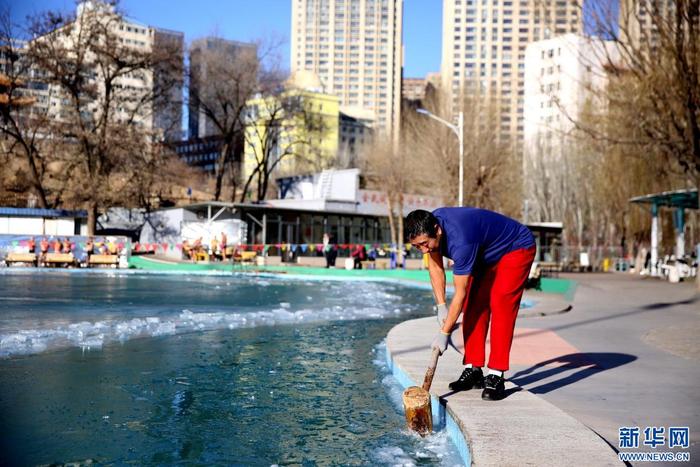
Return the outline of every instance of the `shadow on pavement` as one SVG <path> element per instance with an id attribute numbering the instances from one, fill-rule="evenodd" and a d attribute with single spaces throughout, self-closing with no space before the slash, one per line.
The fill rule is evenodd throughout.
<path id="1" fill-rule="evenodd" d="M 683 300 L 674 302 L 659 302 L 645 305 L 640 308 L 647 310 L 663 309 L 664 308 L 680 305 L 686 305 L 695 303 L 700 298 L 700 294 L 696 294 L 696 295 L 688 299 Z"/>
<path id="2" fill-rule="evenodd" d="M 636 360 L 636 356 L 618 353 L 575 353 L 557 357 L 537 364 L 527 369 L 519 371 L 507 380 L 536 394 L 543 394 L 577 382 L 594 374 L 624 365 Z M 579 370 L 571 374 L 556 380 L 532 387 L 538 382 L 551 377 L 562 374 L 571 370 Z M 561 365 L 552 368 L 546 366 L 558 363 Z"/>

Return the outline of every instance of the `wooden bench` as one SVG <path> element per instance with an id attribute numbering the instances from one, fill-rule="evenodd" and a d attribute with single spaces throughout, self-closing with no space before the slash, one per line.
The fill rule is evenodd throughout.
<path id="1" fill-rule="evenodd" d="M 198 262 L 201 261 L 209 262 L 210 261 L 210 257 L 209 253 L 204 250 L 199 250 L 201 251 L 195 251 L 194 254 L 194 260 Z"/>
<path id="2" fill-rule="evenodd" d="M 377 258 L 373 261 L 367 260 L 361 261 L 362 267 L 364 269 L 390 269 L 390 259 L 386 258 Z"/>
<path id="3" fill-rule="evenodd" d="M 382 270 L 390 269 L 391 261 L 389 258 L 377 258 L 375 261 L 375 268 L 378 269 L 384 269 Z"/>
<path id="4" fill-rule="evenodd" d="M 75 262 L 75 258 L 72 253 L 47 253 L 43 259 L 43 264 L 62 264 L 73 265 Z"/>
<path id="5" fill-rule="evenodd" d="M 88 262 L 88 266 L 99 265 L 112 265 L 116 266 L 119 262 L 119 256 L 110 254 L 105 255 L 99 254 L 90 255 Z"/>
<path id="6" fill-rule="evenodd" d="M 562 268 L 560 263 L 556 262 L 539 262 L 538 266 L 540 273 L 540 277 L 558 277 L 559 272 L 561 272 Z"/>
<path id="7" fill-rule="evenodd" d="M 8 266 L 12 263 L 31 263 L 32 265 L 36 265 L 37 259 L 36 255 L 33 253 L 22 253 L 10 252 L 5 259 L 5 261 Z"/>
<path id="8" fill-rule="evenodd" d="M 257 256 L 257 252 L 253 251 L 242 251 L 237 254 L 233 256 L 234 262 L 238 262 L 242 264 L 245 263 L 253 263 Z"/>

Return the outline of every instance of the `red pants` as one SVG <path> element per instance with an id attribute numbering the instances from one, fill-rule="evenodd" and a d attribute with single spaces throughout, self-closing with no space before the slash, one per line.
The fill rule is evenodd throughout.
<path id="1" fill-rule="evenodd" d="M 489 327 L 489 317 L 491 322 L 491 332 L 490 336 L 491 350 L 488 367 L 495 370 L 505 371 L 509 369 L 509 358 L 515 323 L 522 295 L 535 255 L 535 247 L 528 249 L 519 249 L 506 254 L 496 263 L 489 266 L 480 276 L 474 277 L 463 311 L 462 329 L 465 345 L 464 364 L 471 364 L 475 367 L 483 367 L 485 362 L 485 348 L 487 331 Z"/>

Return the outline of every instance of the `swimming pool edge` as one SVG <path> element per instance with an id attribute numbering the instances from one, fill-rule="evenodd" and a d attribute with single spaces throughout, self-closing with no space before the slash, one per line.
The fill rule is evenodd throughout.
<path id="1" fill-rule="evenodd" d="M 583 423 L 538 395 L 506 381 L 507 398 L 498 402 L 481 400 L 481 390 L 455 392 L 449 389 L 449 383 L 463 370 L 461 350 L 449 347 L 439 361 L 431 389 L 432 400 L 442 402 L 433 405 L 434 411 L 436 406 L 445 412 L 444 422 L 452 433 L 449 438 L 458 440 L 462 437 L 466 445 L 469 457 L 461 456 L 472 465 L 500 466 L 505 465 L 584 465 L 597 466 L 620 465 L 619 459 L 613 449 L 592 430 Z M 426 370 L 430 353 L 430 342 L 435 331 L 434 317 L 407 320 L 397 324 L 387 333 L 386 342 L 387 360 L 394 374 L 398 374 L 404 385 L 421 379 Z"/>
<path id="2" fill-rule="evenodd" d="M 455 446 L 464 465 L 471 466 L 471 455 L 465 433 L 462 432 L 451 410 L 441 403 L 438 398 L 431 394 L 431 405 L 434 429 L 439 430 L 446 429 L 448 436 Z M 388 345 L 386 347 L 386 364 L 391 371 L 392 375 L 404 389 L 408 387 L 418 385 L 415 381 L 409 377 L 408 373 L 402 369 L 400 365 L 394 359 Z"/>

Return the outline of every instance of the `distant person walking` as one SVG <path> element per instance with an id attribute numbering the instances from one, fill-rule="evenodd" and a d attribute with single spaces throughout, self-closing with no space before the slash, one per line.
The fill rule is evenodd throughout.
<path id="1" fill-rule="evenodd" d="M 219 254 L 219 242 L 216 237 L 217 236 L 213 236 L 210 241 L 210 257 L 216 259 Z"/>
<path id="2" fill-rule="evenodd" d="M 86 241 L 84 250 L 87 258 L 88 264 L 93 253 L 94 247 L 93 237 L 88 237 L 87 241 Z"/>
<path id="3" fill-rule="evenodd" d="M 482 398 L 486 400 L 501 400 L 505 395 L 504 374 L 509 368 L 509 358 L 515 323 L 522 295 L 535 254 L 535 239 L 527 227 L 501 214 L 483 209 L 446 207 L 431 212 L 419 210 L 409 213 L 406 220 L 407 237 L 412 245 L 428 256 L 428 266 L 433 292 L 436 298 L 440 331 L 430 346 L 441 353 L 446 350 L 451 332 L 461 313 L 463 315 L 462 328 L 465 346 L 463 361 L 465 367 L 460 377 L 449 385 L 450 389 L 457 391 L 483 387 Z M 453 259 L 454 294 L 449 309 L 446 303 L 446 280 L 442 257 Z M 488 364 L 488 374 L 485 378 L 481 368 L 485 365 L 485 344 L 490 321 L 491 331 L 491 351 Z"/>
<path id="4" fill-rule="evenodd" d="M 335 267 L 337 256 L 337 251 L 334 245 L 330 243 L 332 238 L 330 234 L 324 232 L 323 241 L 323 251 L 326 261 L 326 268 Z"/>
<path id="5" fill-rule="evenodd" d="M 49 243 L 46 237 L 42 237 L 41 241 L 40 242 L 40 265 L 44 265 L 49 248 Z"/>
<path id="6" fill-rule="evenodd" d="M 362 262 L 367 260 L 367 254 L 366 247 L 362 244 L 357 244 L 351 254 L 351 255 L 354 260 L 354 269 L 362 269 Z"/>
<path id="7" fill-rule="evenodd" d="M 224 262 L 226 259 L 227 239 L 226 235 L 222 230 L 221 235 L 220 247 L 221 251 L 222 259 Z"/>

